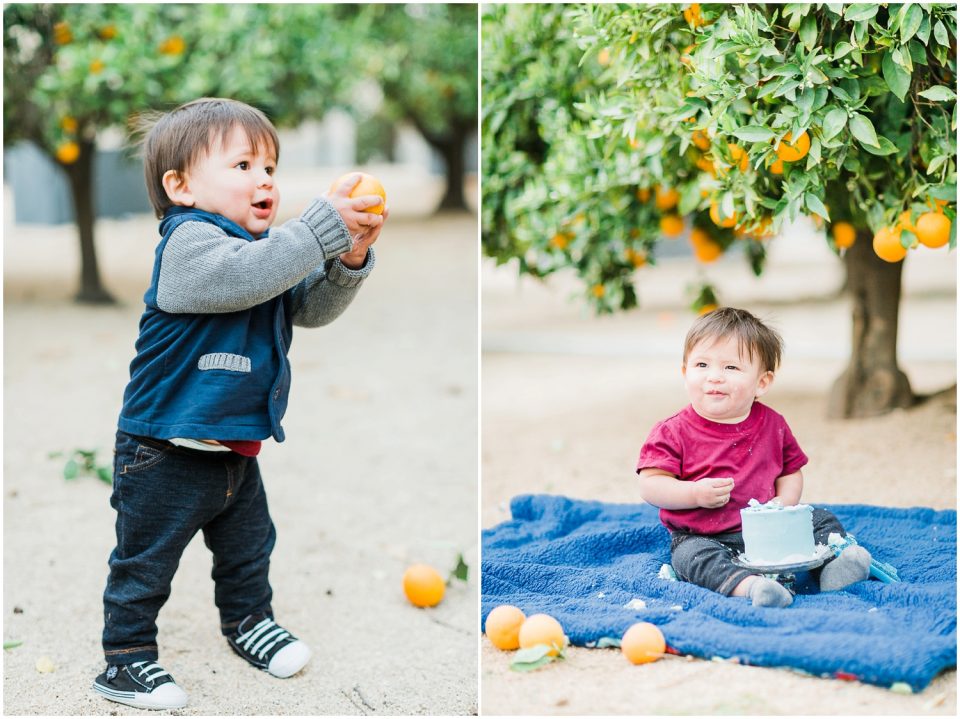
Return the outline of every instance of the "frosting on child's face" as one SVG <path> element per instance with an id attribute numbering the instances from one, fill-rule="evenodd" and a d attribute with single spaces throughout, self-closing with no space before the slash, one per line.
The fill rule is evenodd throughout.
<path id="1" fill-rule="evenodd" d="M 749 415 L 754 400 L 765 394 L 773 380 L 773 372 L 762 370 L 757 355 L 752 358 L 741 349 L 737 338 L 706 339 L 691 349 L 683 369 L 686 391 L 694 409 L 702 418 L 721 423 L 736 423 L 744 420 Z"/>
<path id="2" fill-rule="evenodd" d="M 222 215 L 239 225 L 256 237 L 265 232 L 275 220 L 279 203 L 279 194 L 274 175 L 277 163 L 269 144 L 261 142 L 255 154 L 252 148 L 252 144 L 242 128 L 236 126 L 228 135 L 224 143 L 215 142 L 206 156 L 202 156 L 187 172 L 187 189 L 195 208 Z"/>

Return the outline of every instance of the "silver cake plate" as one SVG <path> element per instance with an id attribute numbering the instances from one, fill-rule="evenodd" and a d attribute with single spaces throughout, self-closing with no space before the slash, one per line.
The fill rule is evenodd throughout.
<path id="1" fill-rule="evenodd" d="M 834 553 L 828 545 L 818 544 L 814 556 L 807 560 L 800 562 L 794 562 L 783 564 L 760 564 L 747 561 L 741 553 L 733 557 L 733 562 L 738 566 L 765 574 L 783 574 L 814 569 L 824 564 Z"/>

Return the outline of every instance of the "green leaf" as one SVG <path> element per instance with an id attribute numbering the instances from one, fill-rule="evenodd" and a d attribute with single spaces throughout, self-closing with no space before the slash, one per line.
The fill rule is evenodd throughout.
<path id="1" fill-rule="evenodd" d="M 68 460 L 63 469 L 63 476 L 65 480 L 71 480 L 76 478 L 79 474 L 80 466 L 75 459 L 72 458 Z"/>
<path id="2" fill-rule="evenodd" d="M 822 136 L 824 140 L 830 140 L 842 131 L 846 124 L 847 120 L 847 111 L 841 108 L 834 108 L 828 112 L 824 119 L 821 130 Z"/>
<path id="3" fill-rule="evenodd" d="M 462 553 L 459 553 L 457 559 L 457 563 L 455 567 L 451 572 L 449 580 L 456 579 L 466 582 L 468 579 L 468 574 L 469 568 L 465 561 Z"/>
<path id="4" fill-rule="evenodd" d="M 21 641 L 7 641 L 9 642 L 4 642 L 3 647 L 4 650 L 9 650 L 17 647 L 22 645 L 24 643 Z"/>
<path id="5" fill-rule="evenodd" d="M 910 85 L 912 75 L 895 62 L 892 51 L 884 52 L 882 63 L 883 77 L 891 91 L 903 102 Z"/>
<path id="6" fill-rule="evenodd" d="M 924 15 L 923 10 L 916 4 L 912 3 L 907 5 L 904 17 L 901 23 L 900 30 L 901 43 L 906 43 L 915 35 L 921 24 Z"/>
<path id="7" fill-rule="evenodd" d="M 932 188 L 926 193 L 935 199 L 947 200 L 955 203 L 957 199 L 957 184 L 944 184 Z"/>
<path id="8" fill-rule="evenodd" d="M 106 484 L 112 485 L 112 471 L 109 467 L 103 466 L 99 466 L 96 470 L 97 475 L 100 480 Z"/>
<path id="9" fill-rule="evenodd" d="M 510 663 L 510 668 L 515 671 L 524 672 L 531 671 L 554 661 L 562 654 L 557 657 L 550 656 L 550 652 L 557 648 L 542 644 L 524 649 L 516 650 Z"/>
<path id="10" fill-rule="evenodd" d="M 833 58 L 836 60 L 841 58 L 848 54 L 854 49 L 853 45 L 845 41 L 842 41 L 837 43 L 837 44 L 834 48 Z"/>
<path id="11" fill-rule="evenodd" d="M 863 145 L 868 145 L 876 147 L 880 147 L 876 132 L 872 123 L 868 118 L 863 115 L 858 113 L 854 113 L 850 120 L 850 129 L 855 138 Z"/>
<path id="12" fill-rule="evenodd" d="M 819 215 L 829 222 L 830 218 L 828 210 L 819 198 L 812 193 L 808 192 L 804 196 L 804 202 L 808 210 Z"/>
<path id="13" fill-rule="evenodd" d="M 895 154 L 899 151 L 898 147 L 889 139 L 883 136 L 878 136 L 878 147 L 874 147 L 869 145 L 864 145 L 864 149 L 871 154 L 879 156 L 885 156 Z"/>
<path id="14" fill-rule="evenodd" d="M 947 30 L 942 20 L 938 20 L 933 29 L 934 38 L 941 46 L 948 47 L 949 45 L 949 38 Z"/>
<path id="15" fill-rule="evenodd" d="M 878 13 L 879 6 L 875 4 L 851 4 L 846 9 L 844 13 L 844 17 L 847 21 L 852 22 L 871 19 Z"/>
<path id="16" fill-rule="evenodd" d="M 765 142 L 770 140 L 775 137 L 775 133 L 766 127 L 758 125 L 746 125 L 736 130 L 732 134 L 739 139 L 749 142 Z"/>
<path id="17" fill-rule="evenodd" d="M 953 90 L 945 86 L 940 85 L 934 86 L 918 93 L 919 96 L 936 101 L 944 101 L 955 100 L 957 97 Z"/>
<path id="18" fill-rule="evenodd" d="M 813 14 L 805 16 L 801 23 L 798 34 L 802 43 L 808 50 L 812 50 L 816 42 L 818 31 L 816 16 Z"/>

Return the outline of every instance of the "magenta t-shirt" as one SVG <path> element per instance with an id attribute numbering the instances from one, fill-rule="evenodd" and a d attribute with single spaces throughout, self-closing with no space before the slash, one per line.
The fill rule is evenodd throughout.
<path id="1" fill-rule="evenodd" d="M 754 402 L 749 417 L 737 424 L 718 423 L 702 418 L 689 405 L 678 413 L 654 426 L 640 452 L 637 469 L 656 468 L 674 475 L 682 481 L 697 481 L 706 477 L 734 477 L 734 487 L 729 502 L 722 507 L 679 510 L 659 509 L 660 520 L 671 531 L 679 530 L 701 534 L 712 534 L 741 531 L 740 510 L 746 507 L 751 498 L 765 503 L 775 496 L 776 478 L 796 472 L 807 463 L 808 458 L 800 448 L 781 414 L 758 402 Z"/>

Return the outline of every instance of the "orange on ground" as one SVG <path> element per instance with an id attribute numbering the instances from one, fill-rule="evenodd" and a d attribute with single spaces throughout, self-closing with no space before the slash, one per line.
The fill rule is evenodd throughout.
<path id="1" fill-rule="evenodd" d="M 708 135 L 703 130 L 694 130 L 691 136 L 692 143 L 700 150 L 705 151 L 709 149 L 711 145 Z"/>
<path id="2" fill-rule="evenodd" d="M 835 245 L 840 249 L 847 249 L 853 245 L 856 239 L 856 230 L 850 223 L 841 221 L 833 223 L 832 228 L 832 233 Z"/>
<path id="3" fill-rule="evenodd" d="M 364 173 L 347 173 L 336 180 L 331 186 L 330 191 L 333 192 L 348 179 L 350 175 L 359 174 L 360 178 L 359 182 L 348 195 L 350 198 L 365 195 L 377 195 L 381 197 L 384 202 L 374 206 L 366 208 L 364 212 L 376 214 L 382 214 L 384 210 L 384 205 L 386 198 L 385 190 L 379 180 L 371 175 Z"/>
<path id="4" fill-rule="evenodd" d="M 655 194 L 655 205 L 658 210 L 665 211 L 671 209 L 677 205 L 679 200 L 679 192 L 675 189 L 671 188 L 664 190 L 658 185 Z"/>
<path id="5" fill-rule="evenodd" d="M 484 627 L 484 631 L 488 638 L 494 646 L 502 650 L 514 650 L 519 648 L 519 631 L 526 618 L 525 614 L 517 607 L 510 605 L 500 605 L 492 610 L 488 615 Z"/>
<path id="6" fill-rule="evenodd" d="M 720 213 L 719 203 L 716 201 L 711 202 L 709 215 L 712 220 L 718 227 L 725 228 L 736 226 L 738 218 L 735 211 L 731 217 L 722 217 Z"/>
<path id="7" fill-rule="evenodd" d="M 80 146 L 75 142 L 71 141 L 67 141 L 58 146 L 55 152 L 56 159 L 63 164 L 71 164 L 77 161 L 80 155 Z"/>
<path id="8" fill-rule="evenodd" d="M 665 638 L 658 627 L 648 622 L 638 622 L 630 627 L 624 634 L 621 640 L 621 651 L 632 664 L 642 664 L 652 662 L 662 657 L 665 652 L 666 646 Z M 701 315 L 705 313 L 701 309 Z"/>
<path id="9" fill-rule="evenodd" d="M 769 165 L 769 171 L 773 174 L 778 175 L 782 175 L 784 171 L 784 161 L 778 157 L 779 158 Z"/>
<path id="10" fill-rule="evenodd" d="M 528 648 L 543 644 L 552 647 L 549 656 L 557 656 L 566 644 L 566 639 L 561 625 L 556 619 L 543 613 L 530 616 L 522 624 L 519 631 L 519 644 L 521 648 Z"/>
<path id="11" fill-rule="evenodd" d="M 900 230 L 892 228 L 887 226 L 880 229 L 875 235 L 873 239 L 873 248 L 878 257 L 888 262 L 893 263 L 903 260 L 907 253 L 907 249 L 903 247 L 900 241 Z"/>
<path id="12" fill-rule="evenodd" d="M 808 154 L 810 146 L 810 139 L 807 132 L 802 132 L 793 143 L 791 133 L 787 133 L 782 139 L 776 150 L 778 158 L 786 162 L 794 162 L 800 160 Z"/>
<path id="13" fill-rule="evenodd" d="M 951 230 L 951 221 L 943 214 L 936 212 L 929 212 L 921 215 L 917 220 L 914 232 L 921 244 L 931 248 L 938 248 L 948 243 Z"/>
<path id="14" fill-rule="evenodd" d="M 661 217 L 659 224 L 662 234 L 668 237 L 675 237 L 683 233 L 684 227 L 684 221 L 677 215 L 670 214 Z"/>
<path id="15" fill-rule="evenodd" d="M 407 568 L 403 575 L 402 583 L 404 592 L 409 601 L 417 607 L 431 607 L 437 605 L 443 598 L 445 591 L 445 583 L 439 572 L 429 565 L 421 564 L 415 564 Z"/>

